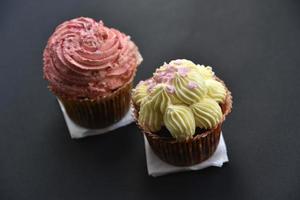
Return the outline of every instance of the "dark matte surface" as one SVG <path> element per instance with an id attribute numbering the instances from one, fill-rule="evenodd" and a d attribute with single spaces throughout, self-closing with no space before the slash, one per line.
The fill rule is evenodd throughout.
<path id="1" fill-rule="evenodd" d="M 0 75 L 1 94 L 0 103 L 0 200 L 39 199 L 49 200 L 58 199 L 216 199 L 300 199 L 300 150 L 299 121 L 300 57 L 299 53 L 300 39 L 300 3 L 296 0 L 273 0 L 267 1 L 257 0 L 167 1 L 144 1 L 140 0 L 122 1 L 53 1 L 21 1 L 1 0 L 0 5 L 0 33 L 1 39 L 0 56 L 1 60 Z M 136 80 L 144 79 L 150 76 L 154 69 L 164 61 L 176 58 L 187 58 L 199 63 L 212 65 L 217 74 L 224 80 L 232 91 L 234 96 L 234 111 L 225 124 L 223 129 L 228 149 L 230 162 L 222 168 L 211 168 L 200 171 L 175 174 L 158 178 L 152 178 L 147 175 L 143 141 L 135 124 L 107 134 L 77 141 L 70 139 L 62 114 L 54 97 L 46 88 L 47 83 L 42 79 L 42 51 L 48 38 L 56 25 L 66 20 L 78 16 L 88 16 L 103 20 L 109 26 L 113 26 L 131 35 L 140 48 L 144 61 L 138 72 Z"/>

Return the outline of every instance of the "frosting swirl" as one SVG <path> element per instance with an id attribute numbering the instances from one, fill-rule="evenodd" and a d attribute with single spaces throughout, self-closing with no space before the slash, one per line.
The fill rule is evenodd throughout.
<path id="1" fill-rule="evenodd" d="M 144 103 L 143 103 L 139 112 L 139 118 L 138 120 L 141 125 L 145 127 L 150 131 L 151 131 L 155 132 L 160 130 L 162 125 L 163 117 L 160 112 L 155 111 L 152 106 L 151 102 L 146 102 Z"/>
<path id="2" fill-rule="evenodd" d="M 195 118 L 196 126 L 202 128 L 206 129 L 213 128 L 218 124 L 222 117 L 222 112 L 221 108 L 216 101 L 212 100 L 214 99 L 205 98 L 199 102 L 192 105 L 190 107 L 193 113 Z"/>
<path id="3" fill-rule="evenodd" d="M 197 76 L 190 74 L 185 77 L 181 77 L 183 76 L 177 74 L 174 79 L 175 93 L 177 98 L 184 103 L 190 105 L 188 104 L 194 103 L 198 101 L 206 95 L 207 91 L 204 80 L 201 76 Z"/>
<path id="4" fill-rule="evenodd" d="M 170 105 L 167 109 L 164 115 L 164 122 L 166 127 L 170 132 L 172 136 L 178 140 L 183 140 L 187 138 L 192 137 L 195 133 L 195 128 L 196 128 L 195 124 L 195 120 L 192 112 L 190 108 L 186 106 L 180 105 Z"/>
<path id="5" fill-rule="evenodd" d="M 196 68 L 194 68 L 194 69 L 196 73 L 198 73 L 206 80 L 212 79 L 214 76 L 214 72 L 213 72 L 211 67 L 209 66 L 199 65 L 198 64 Z"/>
<path id="6" fill-rule="evenodd" d="M 137 66 L 139 65 L 142 59 L 136 46 L 130 39 L 130 37 L 115 29 L 104 26 L 103 21 L 97 22 L 90 18 L 79 17 L 63 23 L 56 28 L 55 31 L 49 39 L 46 47 L 44 51 L 44 76 L 49 82 L 49 87 L 56 95 L 74 99 L 79 99 L 86 98 L 95 99 L 103 97 L 115 91 L 131 79 Z"/>
<path id="7" fill-rule="evenodd" d="M 148 88 L 146 84 L 146 82 L 142 81 L 135 87 L 137 88 L 133 89 L 132 100 L 139 106 L 141 105 L 142 101 L 146 98 L 148 94 L 147 89 L 148 91 Z"/>
<path id="8" fill-rule="evenodd" d="M 219 103 L 221 103 L 225 100 L 226 94 L 226 90 L 223 84 L 218 81 L 211 79 L 205 81 L 206 84 L 208 89 L 208 96 L 209 96 L 215 100 Z"/>
<path id="9" fill-rule="evenodd" d="M 166 108 L 167 108 L 171 101 L 169 96 L 168 95 L 166 90 L 167 90 L 165 85 L 163 84 L 159 84 L 155 86 L 149 97 L 150 98 L 149 101 L 152 105 L 152 107 L 157 111 L 161 111 L 159 112 L 164 113 Z"/>

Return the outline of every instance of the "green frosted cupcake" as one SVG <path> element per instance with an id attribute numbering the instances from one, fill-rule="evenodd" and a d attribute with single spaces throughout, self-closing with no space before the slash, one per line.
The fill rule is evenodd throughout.
<path id="1" fill-rule="evenodd" d="M 211 67 L 206 67 L 201 65 L 197 65 L 190 61 L 182 59 L 183 60 L 174 60 L 167 64 L 167 63 L 157 69 L 151 78 L 145 81 L 141 81 L 133 91 L 132 98 L 136 122 L 146 137 L 150 145 L 156 154 L 163 160 L 171 164 L 181 166 L 186 166 L 196 164 L 210 157 L 215 151 L 220 139 L 221 127 L 226 115 L 230 113 L 232 106 L 232 99 L 231 94 L 222 81 L 216 77 Z"/>

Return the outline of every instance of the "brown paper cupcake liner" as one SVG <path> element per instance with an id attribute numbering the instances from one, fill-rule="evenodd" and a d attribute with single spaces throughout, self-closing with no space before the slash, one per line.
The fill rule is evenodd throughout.
<path id="1" fill-rule="evenodd" d="M 122 119 L 128 111 L 130 107 L 131 95 L 132 83 L 136 74 L 137 69 L 139 64 L 143 59 L 139 53 L 139 59 L 137 67 L 136 66 L 134 70 L 129 81 L 120 88 L 112 93 L 112 94 L 99 99 L 89 99 L 77 100 L 69 99 L 61 96 L 57 96 L 63 104 L 68 115 L 75 123 L 83 127 L 93 129 L 97 129 L 106 127 L 115 123 Z"/>
<path id="2" fill-rule="evenodd" d="M 151 147 L 157 156 L 158 155 L 164 161 L 173 165 L 180 166 L 188 166 L 196 164 L 201 162 L 209 158 L 215 151 L 219 143 L 221 130 L 221 123 L 214 129 L 212 129 L 204 133 L 201 132 L 192 138 L 184 141 L 165 140 L 155 136 L 153 133 L 145 132 L 144 133 Z"/>
<path id="3" fill-rule="evenodd" d="M 196 133 L 193 137 L 184 141 L 178 141 L 171 137 L 167 137 L 161 136 L 156 133 L 153 133 L 146 130 L 138 123 L 138 113 L 139 109 L 138 106 L 132 103 L 133 115 L 136 123 L 142 132 L 146 137 L 151 147 L 154 152 L 158 157 L 166 162 L 176 166 L 188 166 L 192 165 L 197 164 L 209 158 L 215 151 L 219 143 L 222 123 L 224 122 L 226 116 L 231 112 L 232 106 L 232 99 L 231 92 L 227 88 L 227 93 L 225 101 L 221 106 L 223 117 L 220 123 L 214 129 L 206 130 L 205 132 L 201 132 L 197 127 Z M 222 83 L 226 87 L 223 81 L 222 81 L 216 77 L 216 79 Z"/>
<path id="4" fill-rule="evenodd" d="M 132 80 L 110 95 L 105 97 L 98 100 L 70 100 L 59 96 L 60 101 L 62 102 L 69 117 L 77 124 L 83 127 L 94 129 L 101 128 L 108 126 L 115 123 L 121 119 L 128 112 L 130 104 L 131 91 L 132 85 Z"/>

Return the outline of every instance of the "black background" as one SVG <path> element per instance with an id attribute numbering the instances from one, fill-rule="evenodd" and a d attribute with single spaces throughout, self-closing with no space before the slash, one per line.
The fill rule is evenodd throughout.
<path id="1" fill-rule="evenodd" d="M 0 121 L 1 125 L 0 144 L 0 199 L 6 200 L 35 199 L 190 199 L 300 199 L 300 151 L 299 122 L 300 57 L 299 53 L 300 39 L 300 3 L 296 0 L 275 0 L 265 1 L 259 0 L 161 1 L 153 0 L 105 1 L 62 0 L 52 1 L 20 1 L 0 0 L 0 59 L 0 86 L 1 90 L 0 105 Z M 142 137 L 135 125 L 133 124 L 107 134 L 80 140 L 71 140 L 61 112 L 55 98 L 46 88 L 47 84 L 42 77 L 42 52 L 48 38 L 59 23 L 79 16 L 88 16 L 98 20 L 102 19 L 107 26 L 115 27 L 130 35 L 139 47 L 144 59 L 137 74 L 136 81 L 150 77 L 155 68 L 164 62 L 177 58 L 187 58 L 199 63 L 213 66 L 216 74 L 226 82 L 234 97 L 234 110 L 225 123 L 223 130 L 228 149 L 230 162 L 219 168 L 210 168 L 199 171 L 174 174 L 157 178 L 153 178 L 147 175 L 144 149 Z"/>

